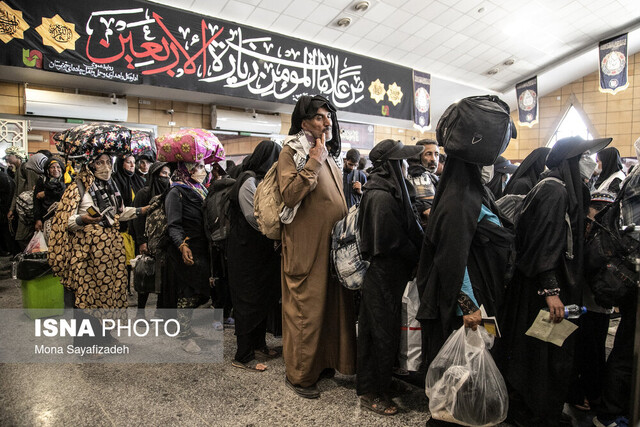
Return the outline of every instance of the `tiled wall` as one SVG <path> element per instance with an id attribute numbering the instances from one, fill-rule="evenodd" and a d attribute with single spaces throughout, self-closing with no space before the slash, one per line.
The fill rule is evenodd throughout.
<path id="1" fill-rule="evenodd" d="M 573 95 L 591 122 L 600 137 L 613 137 L 612 146 L 617 147 L 622 156 L 636 156 L 632 145 L 640 135 L 640 84 L 636 84 L 636 80 L 640 83 L 640 53 L 629 57 L 629 87 L 625 90 L 614 95 L 599 92 L 599 77 L 597 71 L 573 82 L 552 93 L 539 99 L 539 122 L 531 128 L 518 126 L 518 140 L 512 140 L 504 156 L 513 160 L 521 160 L 535 148 L 545 146 L 554 131 L 553 126 L 557 124 L 560 116 L 565 112 L 571 95 Z M 517 112 L 513 113 L 512 118 L 517 122 Z"/>
<path id="2" fill-rule="evenodd" d="M 569 99 L 573 95 L 587 115 L 599 135 L 615 138 L 612 145 L 618 148 L 623 156 L 631 156 L 635 154 L 633 143 L 640 135 L 640 85 L 634 85 L 635 79 L 640 78 L 640 54 L 629 57 L 629 88 L 615 95 L 603 94 L 598 91 L 598 73 L 595 72 L 539 99 L 539 123 L 530 128 L 518 126 L 518 139 L 512 141 L 504 155 L 511 160 L 521 160 L 536 147 L 545 146 L 559 119 L 567 107 Z M 129 98 L 129 122 L 158 125 L 159 134 L 166 134 L 177 130 L 182 127 L 195 127 L 210 128 L 210 105 L 164 100 Z M 18 83 L 0 82 L 0 114 L 24 114 L 23 99 L 23 85 Z M 435 138 L 434 132 L 421 133 L 413 129 L 405 129 L 383 126 L 375 126 L 374 134 L 376 142 L 389 138 L 399 140 L 406 144 L 413 144 L 423 138 Z M 261 138 L 240 138 L 225 142 L 225 148 L 230 155 L 237 155 L 249 153 L 260 142 Z M 29 151 L 34 152 L 42 148 L 50 148 L 47 133 L 42 132 L 43 142 L 29 141 Z M 290 126 L 290 115 L 281 113 L 282 133 L 287 133 Z M 174 109 L 173 121 L 177 124 L 173 127 L 168 126 L 171 116 L 165 111 Z M 513 119 L 517 122 L 517 112 L 513 112 Z M 53 88 L 45 88 L 49 90 L 57 90 Z"/>

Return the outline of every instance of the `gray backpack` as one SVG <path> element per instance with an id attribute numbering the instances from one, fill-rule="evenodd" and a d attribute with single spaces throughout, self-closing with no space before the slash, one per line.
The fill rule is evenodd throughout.
<path id="1" fill-rule="evenodd" d="M 350 209 L 346 217 L 336 223 L 333 228 L 332 233 L 331 251 L 330 255 L 333 268 L 336 275 L 341 284 L 346 288 L 352 290 L 357 290 L 361 288 L 365 275 L 370 263 L 362 258 L 359 229 L 358 231 L 358 221 L 359 209 L 358 205 L 354 205 Z"/>

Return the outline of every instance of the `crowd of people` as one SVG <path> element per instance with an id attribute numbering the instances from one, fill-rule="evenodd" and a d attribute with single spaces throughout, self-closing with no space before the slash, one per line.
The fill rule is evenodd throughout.
<path id="1" fill-rule="evenodd" d="M 518 166 L 501 156 L 490 166 L 479 166 L 445 154 L 436 140 L 424 139 L 411 146 L 392 140 L 379 141 L 366 159 L 354 148 L 343 159 L 337 110 L 322 96 L 301 96 L 293 111 L 290 130 L 282 146 L 265 139 L 238 166 L 206 168 L 204 162 L 154 162 L 154 158 L 102 154 L 79 166 L 76 177 L 65 177 L 66 161 L 50 153 L 37 153 L 29 157 L 18 147 L 8 148 L 5 159 L 11 171 L 0 171 L 3 254 L 21 252 L 35 231 L 43 231 L 49 243 L 51 267 L 64 284 L 69 305 L 78 308 L 117 308 L 127 306 L 129 260 L 140 254 L 151 254 L 158 260 L 156 271 L 162 282 L 157 308 L 196 308 L 210 301 L 234 320 L 237 346 L 232 366 L 256 372 L 265 371 L 269 358 L 284 357 L 287 386 L 302 398 L 320 398 L 317 382 L 336 374 L 356 375 L 356 391 L 362 406 L 384 416 L 398 413 L 398 406 L 388 394 L 398 357 L 403 293 L 408 282 L 415 279 L 421 300 L 417 318 L 422 324 L 422 369 L 426 371 L 451 333 L 462 326 L 475 329 L 483 323 L 481 309 L 498 320 L 502 334 L 492 352 L 509 389 L 509 418 L 518 425 L 562 425 L 564 402 L 598 413 L 597 425 L 622 425 L 628 415 L 636 297 L 630 293 L 618 309 L 622 318 L 611 357 L 605 361 L 605 340 L 612 308 L 599 306 L 586 284 L 585 235 L 597 211 L 614 202 L 622 204 L 623 225 L 639 223 L 637 167 L 626 176 L 619 152 L 604 139 L 563 138 L 551 148 L 536 148 Z M 362 257 L 370 263 L 359 292 L 342 287 L 330 269 L 331 229 L 354 206 L 358 207 Z M 256 189 L 273 166 L 284 207 L 280 241 L 271 240 L 262 234 L 253 212 Z M 586 305 L 588 313 L 574 321 L 581 329 L 559 346 L 524 335 L 541 310 L 548 310 L 551 322 L 561 322 L 568 304 Z M 218 191 L 228 191 L 229 231 L 223 243 L 211 241 L 206 219 L 208 201 Z M 151 245 L 148 221 L 156 209 L 164 209 L 167 241 Z M 179 312 L 184 351 L 200 351 L 189 327 L 189 317 Z M 521 195 L 521 208 L 516 218 L 504 214 L 498 201 L 511 195 Z M 266 331 L 282 333 L 282 354 L 266 345 Z M 20 215 L 18 207 L 27 191 L 32 199 L 32 216 Z M 138 308 L 145 308 L 149 293 L 138 294 Z"/>

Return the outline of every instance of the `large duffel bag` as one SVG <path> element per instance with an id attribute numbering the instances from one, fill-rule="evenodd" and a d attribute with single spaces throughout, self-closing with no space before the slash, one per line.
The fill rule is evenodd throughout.
<path id="1" fill-rule="evenodd" d="M 437 124 L 436 135 L 439 144 L 444 147 L 446 154 L 454 158 L 460 159 L 466 162 L 485 166 L 493 165 L 498 156 L 505 151 L 510 140 L 516 137 L 516 129 L 510 116 L 510 108 L 505 102 L 493 95 L 484 95 L 465 98 L 447 108 Z"/>

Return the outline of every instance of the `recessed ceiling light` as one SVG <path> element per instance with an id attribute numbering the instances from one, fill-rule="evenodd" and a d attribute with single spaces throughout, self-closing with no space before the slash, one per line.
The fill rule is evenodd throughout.
<path id="1" fill-rule="evenodd" d="M 512 65 L 516 62 L 514 58 L 510 58 L 506 60 L 506 61 L 502 64 L 506 66 L 510 66 Z"/>
<path id="2" fill-rule="evenodd" d="M 365 12 L 370 6 L 370 2 L 365 0 L 357 3 L 353 6 L 354 10 L 358 11 L 359 12 Z"/>
<path id="3" fill-rule="evenodd" d="M 485 8 L 483 7 L 479 7 L 481 8 L 477 9 L 477 13 L 482 14 L 485 10 Z"/>
<path id="4" fill-rule="evenodd" d="M 498 73 L 499 71 L 499 69 L 498 68 L 494 68 L 489 70 L 485 73 L 488 75 L 494 75 Z"/>
<path id="5" fill-rule="evenodd" d="M 346 27 L 350 25 L 352 21 L 353 20 L 349 17 L 343 17 L 345 18 L 341 18 L 335 23 L 339 26 L 342 27 Z"/>

